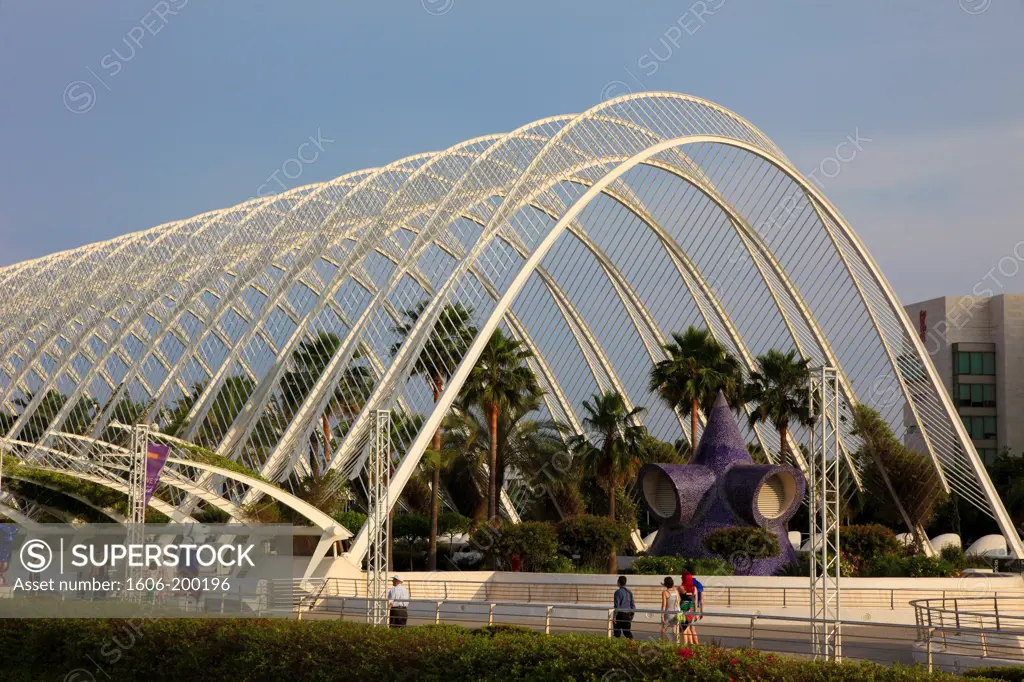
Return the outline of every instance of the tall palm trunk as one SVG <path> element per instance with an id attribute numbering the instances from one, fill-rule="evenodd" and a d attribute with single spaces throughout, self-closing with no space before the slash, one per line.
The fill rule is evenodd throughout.
<path id="1" fill-rule="evenodd" d="M 498 442 L 498 424 L 499 410 L 497 404 L 488 403 L 486 407 L 487 411 L 488 425 L 490 433 L 489 454 L 488 515 L 488 519 L 493 521 L 498 518 L 497 460 Z"/>
<path id="2" fill-rule="evenodd" d="M 790 457 L 788 439 L 788 425 L 781 425 L 778 429 L 780 440 L 780 464 L 790 464 Z"/>
<path id="3" fill-rule="evenodd" d="M 325 462 L 328 467 L 330 466 L 330 462 L 332 455 L 330 443 L 332 439 L 332 433 L 327 415 L 326 414 L 321 416 L 322 424 L 322 429 L 324 436 L 324 452 Z"/>
<path id="4" fill-rule="evenodd" d="M 609 517 L 612 521 L 616 521 L 616 469 L 613 463 L 609 461 L 611 457 L 611 452 L 614 442 L 612 438 L 609 438 L 605 450 L 605 460 L 609 463 L 608 478 L 609 506 Z M 613 574 L 617 573 L 617 557 L 616 550 L 613 546 L 609 554 L 609 573 Z"/>
<path id="5" fill-rule="evenodd" d="M 616 518 L 616 484 L 615 486 L 616 477 L 614 467 L 610 473 L 609 488 L 609 518 L 614 521 Z M 617 573 L 617 555 L 614 547 L 610 550 L 609 561 L 609 573 L 613 574 Z"/>
<path id="6" fill-rule="evenodd" d="M 431 498 L 430 505 L 430 526 L 428 540 L 427 571 L 436 570 L 437 558 L 437 544 L 439 504 L 440 465 L 437 461 L 432 472 Z M 443 389 L 443 378 L 436 375 L 433 379 L 433 398 L 436 405 Z M 432 446 L 436 453 L 441 451 L 441 433 L 440 426 L 434 432 Z"/>
<path id="7" fill-rule="evenodd" d="M 694 400 L 691 403 L 691 451 L 696 453 L 697 443 L 698 415 L 698 401 Z"/>

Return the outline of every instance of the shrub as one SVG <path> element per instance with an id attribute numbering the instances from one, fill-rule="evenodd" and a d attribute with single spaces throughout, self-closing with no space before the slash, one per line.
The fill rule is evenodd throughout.
<path id="1" fill-rule="evenodd" d="M 502 558 L 507 564 L 513 556 L 518 554 L 524 571 L 542 571 L 557 555 L 558 544 L 554 526 L 547 522 L 525 522 L 517 524 L 503 523 L 496 528 L 484 526 L 477 530 L 473 537 L 473 546 L 488 555 Z"/>
<path id="2" fill-rule="evenodd" d="M 575 555 L 579 555 L 581 565 L 596 568 L 606 566 L 609 554 L 613 549 L 619 551 L 628 544 L 631 533 L 630 527 L 624 523 L 606 517 L 586 515 L 579 515 L 562 521 L 558 527 L 558 540 Z"/>
<path id="3" fill-rule="evenodd" d="M 951 577 L 955 576 L 958 570 L 953 564 L 941 558 L 916 555 L 906 557 L 895 554 L 889 554 L 876 557 L 864 564 L 860 575 L 867 577 Z"/>
<path id="4" fill-rule="evenodd" d="M 780 550 L 778 538 L 767 529 L 738 526 L 715 529 L 705 537 L 703 543 L 705 549 L 709 552 L 717 555 L 735 567 L 749 567 L 754 561 L 779 556 Z"/>
<path id="5" fill-rule="evenodd" d="M 734 574 L 734 569 L 729 563 L 720 558 L 692 558 L 677 555 L 673 556 L 643 556 L 638 558 L 633 566 L 634 573 L 644 575 L 681 575 L 685 567 L 689 567 L 693 570 L 694 574 L 700 576 L 725 576 Z"/>
<path id="6" fill-rule="evenodd" d="M 439 514 L 438 519 L 438 531 L 439 535 L 445 535 L 450 537 L 467 532 L 472 528 L 472 519 L 464 516 L 456 512 L 444 512 Z"/>
<path id="7" fill-rule="evenodd" d="M 396 514 L 393 519 L 392 524 L 392 532 L 395 539 L 400 539 L 411 545 L 417 540 L 429 537 L 430 523 L 429 518 L 423 515 L 417 514 Z"/>
<path id="8" fill-rule="evenodd" d="M 981 678 L 995 680 L 1001 680 L 1007 682 L 1024 682 L 1024 666 L 1005 667 L 985 667 L 968 670 L 961 673 L 964 678 Z"/>
<path id="9" fill-rule="evenodd" d="M 639 679 L 650 680 L 758 680 L 796 682 L 827 680 L 838 682 L 948 682 L 964 677 L 904 667 L 886 667 L 864 663 L 826 663 L 752 651 L 646 642 L 642 647 L 628 640 L 589 635 L 546 635 L 524 632 L 518 627 L 496 626 L 473 631 L 453 625 L 422 626 L 398 629 L 376 628 L 340 621 L 163 619 L 143 622 L 123 620 L 57 619 L 25 620 L 0 620 L 0 651 L 18 653 L 5 656 L 3 679 L 13 682 L 71 679 L 68 671 L 98 669 L 113 679 L 134 679 L 155 682 L 186 680 L 390 680 L 401 682 L 416 680 L 452 682 L 522 680 L 527 681 Z"/>
<path id="10" fill-rule="evenodd" d="M 345 511 L 333 513 L 332 518 L 353 534 L 357 534 L 367 519 L 367 515 L 357 511 Z"/>
<path id="11" fill-rule="evenodd" d="M 576 572 L 576 568 L 571 559 L 564 556 L 558 555 L 547 562 L 543 569 L 544 572 L 551 573 L 572 573 Z"/>
<path id="12" fill-rule="evenodd" d="M 992 568 L 992 560 L 980 555 L 973 554 L 968 556 L 962 548 L 952 545 L 948 545 L 941 550 L 939 555 L 943 560 L 948 562 L 956 568 L 961 571 L 968 568 Z"/>
<path id="13" fill-rule="evenodd" d="M 193 518 L 199 523 L 204 524 L 225 524 L 229 522 L 231 517 L 228 513 L 218 508 L 212 506 L 208 506 L 201 510 L 192 514 Z"/>
<path id="14" fill-rule="evenodd" d="M 842 550 L 853 556 L 870 559 L 883 554 L 898 553 L 901 549 L 900 544 L 892 530 L 880 524 L 871 524 L 867 525 L 858 525 L 844 526 L 840 528 L 840 545 Z"/>

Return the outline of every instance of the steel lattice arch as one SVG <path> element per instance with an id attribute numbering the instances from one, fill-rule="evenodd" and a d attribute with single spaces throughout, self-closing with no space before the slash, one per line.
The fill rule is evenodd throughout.
<path id="1" fill-rule="evenodd" d="M 557 116 L 391 164 L 0 269 L 0 401 L 9 418 L 3 443 L 25 461 L 88 477 L 97 454 L 115 448 L 116 424 L 152 423 L 179 442 L 194 443 L 280 482 L 297 472 L 332 470 L 361 481 L 372 415 L 380 409 L 424 416 L 397 424 L 404 450 L 390 483 L 393 491 L 404 487 L 491 334 L 499 327 L 531 348 L 549 416 L 579 429 L 581 402 L 597 391 L 618 389 L 631 405 L 648 408 L 642 420 L 653 435 L 669 442 L 689 436 L 682 419 L 647 390 L 647 374 L 669 334 L 692 325 L 709 329 L 749 370 L 768 348 L 795 349 L 813 364 L 837 367 L 843 408 L 863 402 L 878 411 L 896 433 L 930 456 L 939 488 L 955 492 L 996 519 L 1013 553 L 1024 556 L 1018 535 L 901 305 L 864 245 L 828 199 L 757 128 L 715 103 L 675 93 L 642 93 L 609 100 L 581 114 Z M 416 372 L 421 353 L 443 311 L 457 304 L 468 310 L 477 333 L 438 397 Z M 173 512 L 183 519 L 198 495 L 232 511 L 261 493 L 255 488 L 224 487 L 222 478 L 192 467 L 186 457 L 172 474 L 182 491 Z M 840 423 L 848 486 L 858 487 L 857 440 L 848 422 Z M 777 453 L 778 435 L 758 426 L 744 435 Z M 404 312 L 423 307 L 401 346 L 395 331 Z M 349 550 L 356 561 L 365 554 L 365 527 Z M 504 513 L 516 519 L 516 499 L 503 494 Z M 326 428 L 332 440 L 317 448 L 317 432 Z M 796 428 L 792 444 L 807 441 Z"/>

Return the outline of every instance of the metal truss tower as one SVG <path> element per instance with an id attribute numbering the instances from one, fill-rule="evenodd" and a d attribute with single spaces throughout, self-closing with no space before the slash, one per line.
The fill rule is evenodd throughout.
<path id="1" fill-rule="evenodd" d="M 387 527 L 390 507 L 389 486 L 387 480 L 391 447 L 391 418 L 389 410 L 376 410 L 369 446 L 368 479 L 368 512 L 367 525 L 369 536 L 366 576 L 367 614 L 368 624 L 383 625 L 387 623 L 387 588 L 388 552 Z"/>
<path id="2" fill-rule="evenodd" d="M 129 471 L 128 494 L 129 501 L 128 510 L 126 541 L 127 545 L 142 545 L 145 541 L 146 485 L 146 466 L 151 427 L 146 424 L 137 424 L 132 431 L 132 444 L 128 467 Z M 132 581 L 134 587 L 122 593 L 125 599 L 131 601 L 140 601 L 144 592 L 138 588 L 139 583 L 144 580 L 147 574 L 145 566 L 132 566 L 128 565 L 126 569 L 126 578 Z"/>
<path id="3" fill-rule="evenodd" d="M 841 660 L 841 632 L 840 549 L 839 540 L 841 492 L 840 481 L 841 458 L 839 424 L 839 377 L 835 368 L 826 366 L 810 370 L 809 401 L 814 422 L 811 428 L 811 451 L 808 457 L 810 502 L 809 508 L 811 545 L 810 560 L 810 616 L 812 620 L 812 649 L 815 660 Z"/>

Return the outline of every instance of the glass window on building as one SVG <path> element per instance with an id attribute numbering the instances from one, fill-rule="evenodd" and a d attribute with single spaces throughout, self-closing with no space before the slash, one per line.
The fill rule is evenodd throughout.
<path id="1" fill-rule="evenodd" d="M 958 384 L 956 393 L 957 405 L 960 407 L 996 407 L 995 390 L 995 384 Z"/>
<path id="2" fill-rule="evenodd" d="M 999 451 L 995 448 L 979 448 L 978 453 L 984 464 L 987 467 L 991 466 L 994 462 Z"/>
<path id="3" fill-rule="evenodd" d="M 996 417 L 992 416 L 987 416 L 983 418 L 984 420 L 984 434 L 982 437 L 985 439 L 994 439 L 997 437 L 996 428 Z"/>
<path id="4" fill-rule="evenodd" d="M 992 416 L 987 417 L 981 416 L 965 416 L 961 415 L 961 419 L 966 429 L 972 440 L 987 440 L 996 438 L 996 417 Z"/>
<path id="5" fill-rule="evenodd" d="M 995 353 L 991 352 L 957 352 L 956 365 L 958 374 L 975 375 L 995 375 L 996 371 L 995 357 Z"/>

